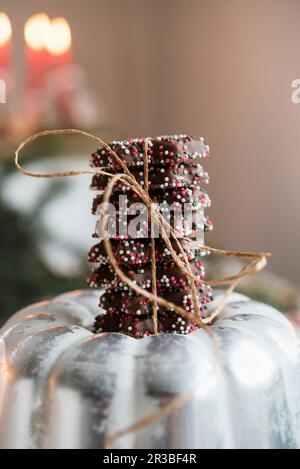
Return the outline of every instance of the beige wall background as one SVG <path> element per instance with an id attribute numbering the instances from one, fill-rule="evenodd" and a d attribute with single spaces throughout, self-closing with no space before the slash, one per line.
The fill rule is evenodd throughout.
<path id="1" fill-rule="evenodd" d="M 43 10 L 52 16 L 65 15 L 72 26 L 76 61 L 84 66 L 99 101 L 105 105 L 110 125 L 114 128 L 116 137 L 184 132 L 205 136 L 211 147 L 212 156 L 207 165 L 211 179 L 210 192 L 214 203 L 210 212 L 215 224 L 213 239 L 220 247 L 249 250 L 269 250 L 274 254 L 269 268 L 300 283 L 299 242 L 300 220 L 300 105 L 291 103 L 291 82 L 300 76 L 300 0 L 50 0 L 0 0 L 0 8 L 9 13 L 14 25 L 15 34 L 21 44 L 24 21 L 32 14 Z M 20 44 L 16 51 L 16 59 L 22 79 L 22 52 Z"/>

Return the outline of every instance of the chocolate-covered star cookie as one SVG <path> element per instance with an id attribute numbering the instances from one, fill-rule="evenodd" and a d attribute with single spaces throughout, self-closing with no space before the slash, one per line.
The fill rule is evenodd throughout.
<path id="1" fill-rule="evenodd" d="M 209 155 L 209 148 L 202 137 L 197 138 L 189 135 L 176 135 L 172 136 L 162 136 L 147 139 L 148 143 L 148 163 L 151 165 L 163 165 L 172 166 L 184 163 L 199 163 L 199 161 Z M 143 138 L 131 139 L 125 141 L 114 141 L 109 144 L 110 148 L 118 155 L 124 164 L 130 168 L 139 168 L 144 166 Z M 119 172 L 122 169 L 120 165 L 106 148 L 100 148 L 92 155 L 91 164 L 94 167 L 103 167 L 111 171 Z"/>

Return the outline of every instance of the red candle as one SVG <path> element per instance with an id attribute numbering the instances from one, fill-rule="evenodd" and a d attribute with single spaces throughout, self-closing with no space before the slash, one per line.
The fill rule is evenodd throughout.
<path id="1" fill-rule="evenodd" d="M 8 17 L 5 13 L 0 13 L 0 79 L 7 80 L 10 78 L 11 70 L 11 44 L 12 30 L 10 21 Z"/>
<path id="2" fill-rule="evenodd" d="M 46 14 L 41 13 L 33 16 L 26 22 L 24 31 L 26 46 L 27 77 L 27 90 L 42 90 L 44 87 L 46 78 L 50 65 L 50 57 L 45 45 L 45 39 L 48 34 L 51 27 L 50 20 Z"/>

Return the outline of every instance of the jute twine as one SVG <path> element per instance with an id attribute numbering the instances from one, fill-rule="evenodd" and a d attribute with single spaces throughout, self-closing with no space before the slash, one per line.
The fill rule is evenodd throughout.
<path id="1" fill-rule="evenodd" d="M 240 280 L 246 276 L 260 272 L 266 266 L 269 253 L 263 252 L 256 253 L 224 250 L 203 245 L 199 246 L 208 253 L 212 253 L 223 256 L 249 260 L 248 264 L 241 269 L 237 274 L 217 279 L 204 280 L 193 273 L 187 256 L 179 240 L 180 236 L 174 228 L 169 225 L 153 203 L 149 195 L 148 172 L 148 139 L 144 140 L 143 145 L 144 167 L 144 187 L 141 186 L 125 164 L 112 148 L 100 138 L 84 131 L 73 129 L 59 129 L 61 130 L 42 131 L 25 140 L 20 144 L 15 152 L 15 166 L 25 175 L 36 178 L 64 178 L 82 175 L 102 175 L 110 178 L 103 195 L 103 204 L 104 210 L 101 219 L 103 240 L 107 255 L 116 275 L 134 291 L 152 302 L 152 316 L 154 333 L 158 334 L 158 305 L 164 307 L 193 322 L 199 327 L 207 329 L 208 325 L 218 316 L 226 305 L 229 297 Z M 107 226 L 108 214 L 108 206 L 114 187 L 120 180 L 137 194 L 147 207 L 149 220 L 151 224 L 151 264 L 152 292 L 143 289 L 127 276 L 120 268 L 113 253 Z M 82 136 L 88 138 L 107 150 L 124 171 L 119 174 L 111 174 L 102 168 L 41 173 L 28 171 L 20 165 L 20 154 L 24 148 L 39 138 L 51 135 L 71 135 Z M 159 231 L 175 263 L 186 277 L 190 280 L 192 296 L 196 315 L 189 313 L 183 308 L 157 295 L 156 282 L 155 240 L 152 229 L 154 224 L 158 224 Z M 159 410 L 124 430 L 107 437 L 107 447 L 112 447 L 115 441 L 120 437 L 136 431 L 170 414 L 190 400 L 194 390 L 189 390 L 173 399 Z M 213 286 L 228 285 L 222 300 L 212 313 L 206 317 L 201 317 L 198 299 L 197 283 Z M 180 252 L 182 258 L 178 255 L 173 246 L 171 238 Z M 195 245 L 194 241 L 184 237 L 185 242 Z"/>

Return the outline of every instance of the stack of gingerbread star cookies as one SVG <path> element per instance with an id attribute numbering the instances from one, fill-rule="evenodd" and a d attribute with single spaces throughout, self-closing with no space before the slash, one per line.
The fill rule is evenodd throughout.
<path id="1" fill-rule="evenodd" d="M 151 138 L 147 140 L 148 189 L 151 200 L 159 209 L 167 223 L 176 231 L 178 239 L 193 272 L 198 276 L 197 289 L 198 304 L 201 314 L 205 315 L 207 303 L 211 300 L 211 289 L 201 283 L 205 276 L 203 260 L 204 250 L 200 248 L 204 232 L 213 229 L 210 220 L 204 216 L 204 209 L 210 206 L 210 200 L 204 187 L 208 182 L 208 176 L 201 164 L 201 160 L 208 156 L 209 149 L 202 138 L 196 138 L 186 135 L 176 135 Z M 152 291 L 152 275 L 151 236 L 155 236 L 156 282 L 157 295 L 185 309 L 187 313 L 195 314 L 190 280 L 176 264 L 159 231 L 151 229 L 147 208 L 137 194 L 123 181 L 118 181 L 114 188 L 110 201 L 111 205 L 107 224 L 114 256 L 123 272 L 141 288 Z M 153 309 L 152 302 L 135 292 L 118 277 L 110 263 L 102 240 L 101 223 L 98 222 L 94 236 L 100 241 L 89 251 L 89 261 L 94 264 L 94 269 L 89 279 L 89 286 L 105 290 L 100 297 L 100 313 L 95 322 L 94 332 L 120 332 L 139 338 L 153 334 Z M 112 142 L 109 146 L 122 160 L 141 187 L 145 187 L 144 139 L 131 139 L 123 142 Z M 195 322 L 179 316 L 174 311 L 158 306 L 158 332 L 186 334 L 195 331 Z M 100 148 L 92 155 L 91 166 L 97 168 L 101 168 L 112 174 L 123 173 L 122 168 L 106 148 Z M 100 217 L 104 193 L 110 176 L 94 175 L 91 188 L 97 192 L 93 204 L 93 213 Z M 179 257 L 184 257 L 176 242 L 170 237 L 171 244 Z"/>

